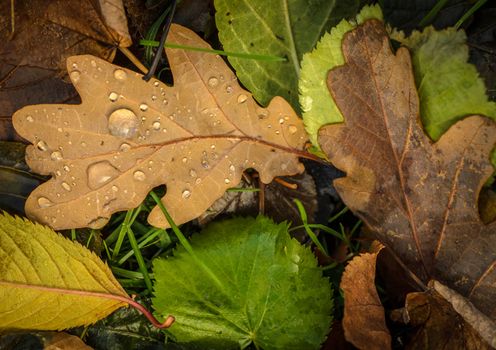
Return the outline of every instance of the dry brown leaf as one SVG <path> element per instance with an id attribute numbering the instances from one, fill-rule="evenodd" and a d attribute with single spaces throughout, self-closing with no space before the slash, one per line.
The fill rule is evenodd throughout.
<path id="1" fill-rule="evenodd" d="M 44 350 L 92 350 L 93 348 L 85 344 L 79 337 L 62 332 L 52 332 L 50 333 L 45 333 L 44 336 L 45 339 L 44 344 Z"/>
<path id="2" fill-rule="evenodd" d="M 239 86 L 233 73 L 219 56 L 201 52 L 168 49 L 167 53 L 175 83 L 171 88 L 156 80 L 145 82 L 140 74 L 121 68 L 91 56 L 78 56 L 67 60 L 70 76 L 83 101 L 82 105 L 44 105 L 25 107 L 14 115 L 14 124 L 18 133 L 35 145 L 27 148 L 27 163 L 35 171 L 42 174 L 52 174 L 53 178 L 35 190 L 27 200 L 26 211 L 29 216 L 56 229 L 90 226 L 99 228 L 105 224 L 112 213 L 136 207 L 153 187 L 166 184 L 168 190 L 162 201 L 178 225 L 200 215 L 230 187 L 236 187 L 245 168 L 256 168 L 263 183 L 268 183 L 277 175 L 293 175 L 304 170 L 297 156 L 302 154 L 306 136 L 301 121 L 284 99 L 275 96 L 267 108 L 262 108 L 255 103 L 250 94 Z M 171 42 L 184 45 L 209 48 L 208 44 L 191 31 L 175 24 L 168 35 Z M 167 221 L 157 206 L 149 215 L 149 221 L 153 226 L 168 227 Z"/>
<path id="3" fill-rule="evenodd" d="M 87 0 L 83 1 L 69 0 L 32 0 L 30 1 L 0 1 L 0 52 L 0 139 L 17 139 L 11 124 L 10 116 L 18 109 L 28 104 L 45 103 L 63 103 L 77 101 L 77 94 L 72 85 L 64 81 L 66 57 L 80 54 L 93 54 L 108 60 L 113 60 L 117 46 L 131 46 L 131 39 L 127 30 L 127 22 L 121 0 Z M 14 33 L 11 29 L 11 4 L 14 4 Z"/>
<path id="4" fill-rule="evenodd" d="M 434 145 L 424 133 L 419 121 L 419 104 L 408 51 L 402 47 L 393 55 L 383 24 L 377 21 L 369 21 L 346 35 L 343 44 L 343 51 L 347 64 L 330 71 L 328 82 L 329 88 L 345 119 L 345 123 L 324 127 L 320 132 L 320 143 L 334 165 L 348 174 L 345 178 L 338 179 L 334 183 L 344 202 L 375 231 L 378 239 L 392 249 L 421 280 L 437 279 L 461 294 L 492 319 L 496 319 L 496 224 L 483 225 L 477 209 L 477 200 L 481 187 L 493 171 L 488 157 L 496 141 L 496 125 L 487 118 L 472 115 L 456 124 Z"/>
<path id="5" fill-rule="evenodd" d="M 405 345 L 405 349 L 409 350 L 420 349 L 480 350 L 492 349 L 469 324 L 465 322 L 461 316 L 453 309 L 448 301 L 433 290 L 421 293 L 411 293 L 407 295 L 404 308 L 400 310 L 396 310 L 399 317 L 399 321 L 414 327 L 414 333 Z"/>
<path id="6" fill-rule="evenodd" d="M 379 246 L 373 253 L 364 253 L 354 257 L 346 267 L 341 280 L 340 287 L 344 293 L 344 312 L 343 325 L 346 339 L 359 349 L 384 350 L 391 348 L 391 337 L 388 329 L 385 323 L 385 318 L 384 309 L 379 298 L 375 285 L 376 263 L 377 257 L 383 246 Z"/>

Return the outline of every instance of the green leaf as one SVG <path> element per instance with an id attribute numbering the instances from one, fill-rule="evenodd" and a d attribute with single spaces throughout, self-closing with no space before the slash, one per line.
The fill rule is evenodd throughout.
<path id="1" fill-rule="evenodd" d="M 106 316 L 118 308 L 127 304 L 122 301 L 102 297 L 109 294 L 126 297 L 126 293 L 112 275 L 108 266 L 95 255 L 82 246 L 67 239 L 48 228 L 17 217 L 4 214 L 0 216 L 0 299 L 0 329 L 22 329 L 55 330 L 90 324 Z M 70 292 L 76 290 L 76 295 Z M 94 295 L 100 293 L 100 298 Z"/>
<path id="2" fill-rule="evenodd" d="M 253 342 L 257 348 L 270 349 L 319 349 L 330 327 L 332 306 L 330 285 L 317 266 L 316 259 L 308 247 L 301 246 L 296 240 L 290 238 L 287 224 L 274 224 L 269 218 L 239 218 L 211 224 L 198 235 L 193 236 L 191 244 L 197 257 L 204 264 L 201 268 L 181 246 L 171 258 L 154 260 L 155 296 L 153 302 L 156 312 L 162 316 L 173 314 L 177 322 L 168 330 L 181 343 L 187 343 L 190 348 L 238 349 L 245 348 Z M 216 275 L 215 280 L 204 273 L 206 268 Z"/>
<path id="3" fill-rule="evenodd" d="M 447 129 L 457 121 L 468 115 L 480 114 L 496 119 L 496 103 L 488 100 L 484 83 L 474 66 L 468 62 L 468 48 L 466 44 L 466 34 L 462 31 L 457 31 L 453 28 L 437 31 L 432 27 L 428 27 L 421 32 L 415 31 L 407 38 L 400 32 L 393 31 L 392 38 L 400 42 L 411 50 L 416 83 L 420 101 L 420 112 L 425 130 L 433 140 L 438 140 Z"/>
<path id="4" fill-rule="evenodd" d="M 318 0 L 314 1 L 300 0 L 280 0 L 268 2 L 264 0 L 245 0 L 241 1 L 223 0 L 215 0 L 216 14 L 216 22 L 219 32 L 219 38 L 225 50 L 253 54 L 263 54 L 284 57 L 288 58 L 286 62 L 275 62 L 245 59 L 229 57 L 229 61 L 236 71 L 237 76 L 244 85 L 250 90 L 257 101 L 265 106 L 275 96 L 281 96 L 291 103 L 295 110 L 299 111 L 297 86 L 300 73 L 300 64 L 303 54 L 311 50 L 325 31 L 342 19 L 356 14 L 359 4 L 359 0 Z"/>
<path id="5" fill-rule="evenodd" d="M 321 126 L 328 124 L 342 122 L 343 118 L 330 94 L 327 84 L 327 75 L 329 70 L 345 63 L 341 48 L 341 43 L 345 34 L 360 24 L 369 19 L 377 19 L 382 20 L 382 14 L 379 5 L 374 6 L 365 6 L 353 21 L 342 20 L 337 26 L 331 29 L 330 33 L 324 34 L 313 51 L 304 55 L 301 66 L 301 74 L 299 82 L 300 102 L 303 113 L 303 118 L 306 130 L 313 145 L 319 150 L 321 150 L 317 140 L 318 132 Z"/>

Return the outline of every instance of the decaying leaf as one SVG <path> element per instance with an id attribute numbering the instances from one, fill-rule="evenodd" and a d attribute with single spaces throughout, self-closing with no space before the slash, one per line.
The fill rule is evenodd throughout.
<path id="1" fill-rule="evenodd" d="M 127 305 L 123 301 L 86 295 L 84 292 L 97 292 L 127 297 L 126 293 L 115 279 L 107 265 L 91 252 L 77 243 L 72 242 L 44 226 L 5 214 L 0 216 L 0 298 L 0 331 L 11 329 L 56 330 L 91 324 L 106 316 L 118 308 Z M 76 290 L 82 292 L 77 295 L 69 293 L 65 290 Z M 57 292 L 46 288 L 56 288 Z"/>
<path id="2" fill-rule="evenodd" d="M 61 332 L 53 333 L 46 335 L 45 344 L 44 350 L 93 350 L 93 348 L 86 345 L 79 337 Z"/>
<path id="3" fill-rule="evenodd" d="M 480 189 L 492 172 L 489 155 L 496 141 L 496 126 L 491 120 L 478 116 L 471 116 L 455 124 L 434 145 L 425 134 L 419 122 L 419 105 L 408 51 L 402 47 L 393 55 L 385 29 L 379 21 L 371 20 L 346 35 L 343 44 L 343 51 L 347 64 L 330 71 L 328 83 L 331 93 L 345 118 L 344 124 L 327 126 L 321 129 L 319 140 L 323 149 L 336 166 L 347 173 L 346 177 L 335 181 L 335 186 L 345 203 L 370 226 L 380 240 L 394 251 L 421 280 L 437 279 L 462 295 L 492 319 L 496 319 L 496 223 L 483 225 L 477 209 L 477 200 Z"/>
<path id="4" fill-rule="evenodd" d="M 404 308 L 398 310 L 394 310 L 392 314 L 397 322 L 401 322 L 416 328 L 408 341 L 405 347 L 407 350 L 422 349 L 477 350 L 491 349 L 470 324 L 466 323 L 463 319 L 451 306 L 449 302 L 433 290 L 422 292 L 411 293 L 407 295 Z"/>
<path id="5" fill-rule="evenodd" d="M 346 267 L 339 287 L 343 290 L 345 303 L 344 310 L 343 326 L 346 339 L 359 349 L 380 349 L 385 350 L 391 348 L 391 337 L 385 322 L 385 318 L 384 309 L 379 298 L 375 285 L 376 265 L 377 256 L 383 247 L 381 244 L 373 253 L 363 253 L 355 257 Z"/>
<path id="6" fill-rule="evenodd" d="M 218 55 L 168 48 L 167 53 L 175 81 L 174 86 L 169 87 L 156 80 L 145 82 L 140 75 L 90 56 L 78 56 L 68 60 L 69 75 L 84 100 L 81 105 L 46 105 L 25 107 L 14 115 L 14 124 L 18 133 L 35 145 L 27 148 L 27 163 L 33 170 L 42 174 L 52 174 L 53 178 L 35 190 L 27 200 L 26 211 L 29 216 L 58 229 L 88 226 L 96 228 L 104 225 L 112 213 L 136 207 L 153 187 L 166 183 L 167 191 L 163 201 L 176 223 L 183 223 L 200 215 L 228 188 L 238 185 L 244 168 L 258 169 L 262 183 L 268 183 L 277 175 L 293 175 L 304 170 L 298 159 L 306 140 L 302 123 L 286 101 L 278 97 L 274 98 L 267 108 L 261 108 L 255 103 L 250 94 L 239 86 L 233 73 Z M 173 43 L 199 47 L 210 47 L 190 30 L 174 24 L 168 37 Z M 169 225 L 159 208 L 154 208 L 148 218 L 151 225 L 163 227 Z"/>
<path id="7" fill-rule="evenodd" d="M 72 85 L 64 81 L 65 69 L 65 61 L 67 57 L 80 54 L 92 54 L 110 60 L 114 57 L 117 46 L 131 46 L 131 39 L 127 29 L 127 23 L 122 0 L 86 0 L 82 1 L 72 0 L 32 0 L 28 1 L 4 1 L 0 2 L 0 54 L 0 139 L 16 139 L 9 119 L 16 110 L 28 104 L 77 102 L 77 94 Z M 13 6 L 14 22 L 14 33 L 11 26 L 11 6 Z"/>

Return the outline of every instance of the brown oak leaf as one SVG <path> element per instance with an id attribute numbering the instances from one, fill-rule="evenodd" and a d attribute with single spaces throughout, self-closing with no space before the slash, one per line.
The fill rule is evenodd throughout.
<path id="1" fill-rule="evenodd" d="M 371 20 L 345 36 L 342 46 L 346 64 L 331 71 L 328 77 L 329 90 L 346 120 L 343 124 L 327 126 L 320 130 L 319 142 L 335 166 L 346 172 L 347 176 L 333 182 L 344 201 L 375 232 L 378 239 L 390 248 L 424 283 L 432 279 L 439 280 L 465 297 L 492 319 L 496 319 L 496 222 L 486 225 L 481 221 L 477 208 L 478 196 L 482 186 L 493 171 L 488 157 L 496 141 L 496 124 L 489 119 L 478 116 L 470 116 L 452 126 L 435 144 L 425 135 L 419 120 L 419 102 L 414 80 L 409 53 L 404 47 L 393 54 L 382 22 Z"/>
<path id="2" fill-rule="evenodd" d="M 353 258 L 351 262 L 346 266 L 340 285 L 345 295 L 344 302 L 344 311 L 343 326 L 346 339 L 359 349 L 368 349 L 373 350 L 377 349 L 384 350 L 391 349 L 391 337 L 385 322 L 385 315 L 384 310 L 375 287 L 376 263 L 377 257 L 384 246 L 380 244 L 374 246 L 373 252 L 361 254 Z"/>
<path id="3" fill-rule="evenodd" d="M 70 76 L 83 101 L 81 105 L 41 105 L 25 107 L 14 114 L 14 125 L 19 134 L 35 145 L 27 148 L 27 163 L 35 172 L 53 175 L 52 179 L 35 190 L 26 202 L 26 211 L 29 216 L 56 229 L 80 227 L 100 227 L 105 224 L 112 213 L 135 207 L 140 204 L 151 189 L 159 185 L 167 184 L 167 192 L 162 201 L 178 225 L 200 215 L 229 188 L 237 185 L 245 168 L 254 168 L 259 172 L 261 181 L 268 184 L 277 175 L 293 175 L 305 170 L 297 157 L 303 153 L 306 136 L 301 121 L 286 101 L 276 96 L 266 109 L 258 106 L 249 93 L 240 87 L 234 74 L 219 56 L 202 52 L 166 49 L 174 79 L 174 86 L 170 87 L 155 79 L 145 83 L 140 74 L 116 66 L 91 56 L 78 56 L 70 58 L 67 63 Z M 175 44 L 206 48 L 210 47 L 193 32 L 178 25 L 173 25 L 168 39 Z M 157 206 L 147 218 L 152 225 L 165 227 L 169 225 Z"/>

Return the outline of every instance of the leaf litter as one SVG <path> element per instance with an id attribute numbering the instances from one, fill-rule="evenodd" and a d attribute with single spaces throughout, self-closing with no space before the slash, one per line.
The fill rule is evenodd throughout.
<path id="1" fill-rule="evenodd" d="M 229 188 L 237 185 L 245 168 L 253 168 L 259 171 L 261 182 L 268 183 L 276 176 L 300 174 L 304 169 L 297 157 L 302 155 L 306 137 L 301 121 L 286 101 L 276 96 L 266 109 L 256 104 L 249 93 L 240 87 L 233 73 L 219 56 L 176 49 L 166 49 L 174 78 L 174 85 L 170 87 L 157 80 L 143 81 L 141 75 L 90 56 L 79 56 L 68 59 L 69 74 L 83 101 L 81 105 L 43 105 L 26 107 L 15 113 L 14 124 L 19 134 L 34 144 L 27 149 L 27 163 L 36 173 L 52 175 L 52 179 L 37 188 L 27 200 L 26 209 L 28 216 L 57 229 L 84 227 L 100 228 L 106 223 L 112 213 L 137 207 L 151 189 L 165 183 L 168 191 L 162 201 L 178 225 L 200 215 Z M 174 24 L 168 38 L 176 44 L 210 48 L 207 44 L 191 31 Z M 168 227 L 166 220 L 159 208 L 154 208 L 147 219 L 153 226 Z"/>
<path id="2" fill-rule="evenodd" d="M 331 71 L 328 78 L 328 85 L 332 95 L 345 118 L 344 124 L 327 126 L 321 129 L 319 139 L 322 147 L 333 164 L 347 173 L 347 177 L 334 181 L 335 186 L 344 202 L 376 233 L 376 237 L 390 248 L 421 281 L 438 280 L 466 298 L 491 319 L 496 319 L 496 290 L 492 287 L 496 272 L 496 222 L 486 225 L 481 221 L 477 208 L 477 201 L 480 190 L 493 171 L 489 155 L 496 142 L 496 126 L 490 119 L 479 116 L 467 117 L 450 128 L 436 143 L 432 143 L 422 129 L 419 119 L 419 104 L 408 51 L 402 47 L 393 55 L 383 24 L 372 19 L 345 36 L 342 48 L 347 64 Z"/>

